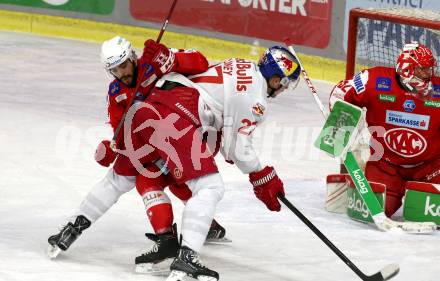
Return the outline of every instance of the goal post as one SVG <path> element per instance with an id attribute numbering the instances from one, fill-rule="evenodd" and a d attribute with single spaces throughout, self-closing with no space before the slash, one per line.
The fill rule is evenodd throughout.
<path id="1" fill-rule="evenodd" d="M 366 9 L 359 8 L 355 8 L 350 11 L 349 20 L 347 46 L 346 75 L 346 79 L 352 78 L 354 74 L 364 68 L 376 66 L 382 66 L 395 67 L 396 61 L 399 53 L 404 44 L 413 41 L 417 41 L 428 46 L 433 52 L 438 62 L 437 69 L 438 73 L 440 62 L 440 12 L 436 12 L 428 10 L 403 8 L 379 9 L 370 8 Z"/>

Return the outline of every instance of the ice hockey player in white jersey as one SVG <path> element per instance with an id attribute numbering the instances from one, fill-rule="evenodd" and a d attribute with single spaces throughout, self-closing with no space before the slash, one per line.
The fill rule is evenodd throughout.
<path id="1" fill-rule="evenodd" d="M 177 73 L 171 73 L 163 77 L 156 86 L 160 86 L 168 80 L 185 86 L 195 88 L 200 95 L 198 103 L 198 115 L 201 120 L 202 126 L 205 131 L 215 130 L 222 132 L 223 139 L 220 151 L 227 161 L 232 162 L 246 175 L 256 171 L 261 171 L 263 168 L 252 146 L 252 133 L 257 126 L 263 122 L 267 114 L 267 106 L 266 97 L 273 98 L 284 91 L 293 91 L 299 82 L 300 68 L 295 58 L 285 47 L 275 46 L 266 50 L 257 65 L 249 60 L 232 58 L 211 67 L 204 73 L 187 77 Z"/>
<path id="2" fill-rule="evenodd" d="M 242 59 L 229 59 L 212 67 L 204 73 L 187 77 L 176 73 L 166 74 L 156 85 L 159 90 L 153 93 L 149 101 L 152 105 L 158 104 L 157 111 L 164 105 L 203 131 L 216 133 L 208 135 L 208 144 L 211 136 L 217 136 L 216 132 L 221 132 L 222 138 L 220 151 L 228 162 L 233 162 L 243 173 L 248 174 L 256 196 L 270 211 L 279 211 L 281 207 L 277 197 L 279 193 L 284 195 L 283 184 L 272 167 L 261 163 L 252 146 L 252 132 L 267 116 L 267 97 L 273 98 L 287 89 L 293 90 L 299 82 L 300 68 L 294 56 L 285 47 L 275 46 L 266 50 L 258 64 Z M 205 175 L 199 171 L 193 171 L 185 166 L 185 170 L 179 172 L 178 178 L 189 178 L 188 185 L 193 192 L 193 196 L 185 206 L 182 222 L 182 238 L 180 251 L 170 267 L 171 273 L 167 281 L 189 280 L 188 277 L 200 280 L 215 281 L 219 279 L 218 273 L 202 265 L 199 256 L 203 241 L 215 211 L 215 205 L 220 201 L 224 188 L 220 175 L 211 167 L 204 169 L 209 170 Z M 174 148 L 183 155 L 188 155 L 186 151 L 192 145 L 180 140 Z M 147 134 L 138 138 L 147 141 L 152 136 Z M 175 171 L 175 167 L 168 167 L 171 171 Z M 143 118 L 151 118 L 146 113 Z M 198 174 L 193 177 L 191 173 Z"/>

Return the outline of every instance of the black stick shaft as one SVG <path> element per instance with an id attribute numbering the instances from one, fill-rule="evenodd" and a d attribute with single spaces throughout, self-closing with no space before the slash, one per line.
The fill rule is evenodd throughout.
<path id="1" fill-rule="evenodd" d="M 309 220 L 294 206 L 290 202 L 290 201 L 281 194 L 277 196 L 283 204 L 287 207 L 304 223 L 331 249 L 339 258 L 363 280 L 367 280 L 369 276 L 367 276 L 356 267 L 334 244 Z"/>

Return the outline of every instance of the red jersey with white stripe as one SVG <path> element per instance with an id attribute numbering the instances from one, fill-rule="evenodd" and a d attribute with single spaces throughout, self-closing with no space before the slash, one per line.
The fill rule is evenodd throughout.
<path id="1" fill-rule="evenodd" d="M 397 165 L 416 165 L 423 162 L 439 159 L 440 153 L 440 78 L 435 76 L 432 80 L 434 89 L 433 95 L 422 98 L 408 92 L 403 88 L 399 81 L 394 68 L 380 67 L 376 67 L 360 72 L 351 79 L 342 81 L 336 85 L 331 94 L 330 104 L 334 103 L 336 98 L 343 99 L 348 102 L 367 109 L 366 119 L 372 138 L 371 146 L 374 153 L 383 149 L 383 159 Z"/>

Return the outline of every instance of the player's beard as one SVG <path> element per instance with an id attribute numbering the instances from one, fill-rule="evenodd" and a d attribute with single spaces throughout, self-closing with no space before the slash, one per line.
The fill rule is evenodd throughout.
<path id="1" fill-rule="evenodd" d="M 122 81 L 127 87 L 131 88 L 135 88 L 136 86 L 136 81 L 135 77 L 137 77 L 138 71 L 136 65 L 134 65 L 132 74 L 130 74 L 123 76 L 118 80 Z"/>
<path id="2" fill-rule="evenodd" d="M 126 75 L 120 78 L 120 79 L 123 83 L 129 87 L 130 87 L 133 82 L 133 75 Z"/>

